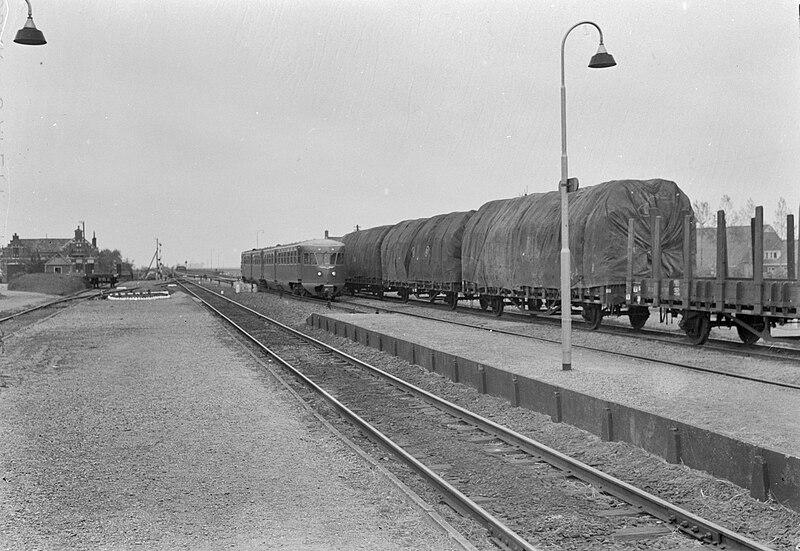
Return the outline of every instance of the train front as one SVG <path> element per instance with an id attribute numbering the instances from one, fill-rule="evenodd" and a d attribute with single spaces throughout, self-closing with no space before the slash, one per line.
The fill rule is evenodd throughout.
<path id="1" fill-rule="evenodd" d="M 314 296 L 330 300 L 341 294 L 344 288 L 345 278 L 344 261 L 345 247 L 343 243 L 329 239 L 322 239 L 304 242 L 301 246 L 302 266 L 302 285 L 307 292 Z"/>

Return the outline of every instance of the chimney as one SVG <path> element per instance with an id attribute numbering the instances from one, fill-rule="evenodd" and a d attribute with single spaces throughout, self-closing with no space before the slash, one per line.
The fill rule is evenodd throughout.
<path id="1" fill-rule="evenodd" d="M 329 238 L 329 231 L 327 230 L 325 230 L 324 234 L 324 238 L 327 239 Z"/>
<path id="2" fill-rule="evenodd" d="M 93 231 L 92 245 L 95 249 L 97 247 L 96 234 L 97 233 Z"/>

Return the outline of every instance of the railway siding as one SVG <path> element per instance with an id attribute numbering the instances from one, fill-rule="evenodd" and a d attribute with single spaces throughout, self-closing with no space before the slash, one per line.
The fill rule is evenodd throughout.
<path id="1" fill-rule="evenodd" d="M 609 440 L 628 442 L 670 461 L 703 470 L 748 489 L 753 497 L 764 500 L 770 495 L 787 506 L 800 511 L 800 427 L 795 413 L 800 410 L 798 393 L 733 381 L 720 382 L 709 375 L 657 370 L 640 362 L 595 357 L 584 351 L 576 360 L 576 369 L 567 373 L 559 370 L 559 345 L 521 346 L 517 338 L 399 316 L 366 314 L 311 314 L 307 324 L 391 354 L 485 393 L 507 399 L 510 403 L 549 415 L 553 420 L 567 423 Z"/>

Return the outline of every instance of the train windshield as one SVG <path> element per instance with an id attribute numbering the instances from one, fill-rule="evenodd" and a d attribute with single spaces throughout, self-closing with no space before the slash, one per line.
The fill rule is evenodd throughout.
<path id="1" fill-rule="evenodd" d="M 344 253 L 340 252 L 326 253 L 319 252 L 317 253 L 309 253 L 309 260 L 305 263 L 311 264 L 313 260 L 316 265 L 324 266 L 335 265 L 344 265 Z"/>

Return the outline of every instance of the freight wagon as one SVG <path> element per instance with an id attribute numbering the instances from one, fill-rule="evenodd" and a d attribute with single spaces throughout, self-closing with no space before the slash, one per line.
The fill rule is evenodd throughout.
<path id="1" fill-rule="evenodd" d="M 693 343 L 704 343 L 712 326 L 736 326 L 742 340 L 747 343 L 769 336 L 769 328 L 797 319 L 798 285 L 795 275 L 780 281 L 764 281 L 762 276 L 750 281 L 728 279 L 723 262 L 714 280 L 694 278 L 695 228 L 690 200 L 673 181 L 655 179 L 611 181 L 570 193 L 571 305 L 593 329 L 607 316 L 627 316 L 633 328 L 642 328 L 654 307 L 681 317 L 681 327 Z M 534 313 L 558 313 L 560 309 L 560 193 L 551 192 L 489 202 L 476 211 L 458 212 L 350 233 L 341 238 L 346 247 L 347 286 L 351 291 L 395 292 L 406 301 L 411 294 L 435 300 L 441 295 L 453 310 L 460 300 L 478 300 L 482 308 L 490 308 L 498 317 L 509 304 Z M 761 258 L 758 247 L 764 240 L 759 211 L 753 225 L 753 258 Z M 724 236 L 717 242 L 724 248 Z"/>

